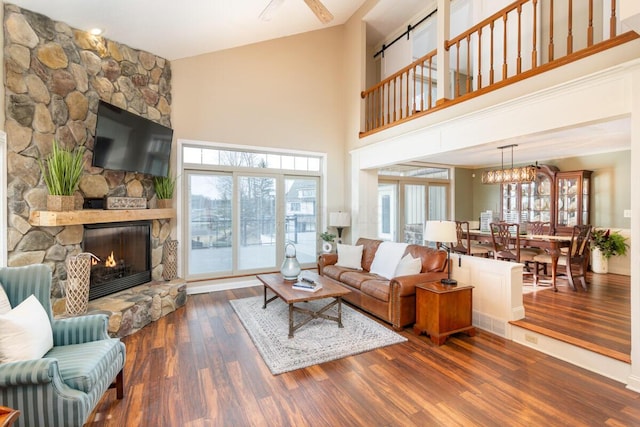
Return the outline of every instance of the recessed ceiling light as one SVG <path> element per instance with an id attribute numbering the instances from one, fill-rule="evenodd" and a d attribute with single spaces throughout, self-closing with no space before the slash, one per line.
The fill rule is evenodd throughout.
<path id="1" fill-rule="evenodd" d="M 92 35 L 101 35 L 103 32 L 104 31 L 100 28 L 94 28 L 89 31 Z"/>

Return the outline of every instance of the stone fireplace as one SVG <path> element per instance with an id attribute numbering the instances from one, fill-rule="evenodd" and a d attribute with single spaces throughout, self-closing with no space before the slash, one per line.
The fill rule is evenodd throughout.
<path id="1" fill-rule="evenodd" d="M 85 224 L 151 220 L 146 259 L 150 259 L 150 278 L 143 284 L 92 300 L 89 304 L 89 312 L 109 313 L 109 334 L 126 336 L 186 302 L 186 285 L 184 280 L 162 281 L 162 247 L 171 234 L 173 212 L 156 208 L 156 198 L 151 175 L 108 170 L 92 166 L 92 161 L 98 104 L 102 100 L 171 128 L 171 67 L 169 61 L 152 53 L 132 48 L 119 42 L 90 34 L 11 4 L 4 3 L 4 88 L 5 92 L 4 129 L 7 134 L 7 249 L 7 265 L 16 266 L 43 263 L 52 269 L 52 305 L 55 316 L 65 314 L 65 300 L 61 284 L 67 277 L 65 261 L 68 257 L 90 249 L 85 246 Z M 63 147 L 72 149 L 81 146 L 85 148 L 85 164 L 79 187 L 74 196 L 77 210 L 59 215 L 46 211 L 46 190 L 37 162 L 49 154 L 54 139 Z M 101 199 L 105 197 L 145 197 L 150 208 L 120 214 L 115 211 L 80 210 L 85 199 Z M 130 245 L 133 239 L 127 238 L 126 245 Z"/>
<path id="2" fill-rule="evenodd" d="M 3 4 L 4 11 L 5 127 L 7 135 L 7 265 L 14 266 L 41 263 L 49 265 L 53 273 L 52 300 L 55 311 L 63 296 L 60 281 L 66 280 L 66 258 L 84 251 L 84 223 L 66 221 L 50 224 L 33 221 L 33 216 L 46 210 L 46 190 L 37 161 L 49 155 L 54 138 L 63 147 L 72 149 L 82 145 L 85 149 L 85 166 L 76 196 L 76 209 L 80 209 L 85 199 L 101 199 L 105 197 L 127 197 L 146 198 L 151 209 L 156 206 L 152 175 L 122 172 L 92 167 L 92 161 L 98 104 L 102 100 L 171 128 L 171 69 L 169 61 L 148 52 L 138 50 L 113 40 L 93 35 L 10 4 Z M 162 245 L 171 232 L 171 216 L 151 217 L 151 280 L 162 280 Z M 110 215 L 93 210 L 89 222 L 115 222 L 101 217 Z"/>
<path id="3" fill-rule="evenodd" d="M 99 260 L 93 259 L 91 269 L 89 299 L 91 300 L 130 288 L 151 281 L 151 254 L 150 247 L 151 221 L 135 221 L 131 222 L 92 224 L 85 224 L 83 247 L 84 251 L 94 254 Z"/>

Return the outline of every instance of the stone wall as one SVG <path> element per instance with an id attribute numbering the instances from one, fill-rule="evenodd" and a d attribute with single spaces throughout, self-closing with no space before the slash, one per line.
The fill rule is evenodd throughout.
<path id="1" fill-rule="evenodd" d="M 59 280 L 67 278 L 64 262 L 68 255 L 82 252 L 83 226 L 49 227 L 32 227 L 27 220 L 33 210 L 46 210 L 46 192 L 37 161 L 49 154 L 54 138 L 65 147 L 86 146 L 84 172 L 76 198 L 76 208 L 81 208 L 84 199 L 111 196 L 146 197 L 152 207 L 155 203 L 152 176 L 105 170 L 91 166 L 98 104 L 100 99 L 170 127 L 171 73 L 169 62 L 152 54 L 72 28 L 65 24 L 6 3 L 4 9 L 5 44 L 4 48 L 6 119 L 8 158 L 7 196 L 8 208 L 8 265 L 15 266 L 37 263 L 49 264 L 54 273 L 53 298 L 61 297 Z M 162 280 L 162 245 L 171 233 L 170 220 L 152 221 L 152 263 L 154 280 Z"/>

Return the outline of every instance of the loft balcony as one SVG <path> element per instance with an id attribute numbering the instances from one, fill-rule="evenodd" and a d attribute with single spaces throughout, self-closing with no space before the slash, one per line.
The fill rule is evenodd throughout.
<path id="1" fill-rule="evenodd" d="M 363 117 L 361 138 L 466 101 L 601 52 L 632 41 L 640 36 L 632 31 L 622 31 L 618 16 L 618 3 L 614 0 L 555 0 L 518 0 L 451 38 L 446 30 L 451 27 L 450 1 L 439 1 L 436 26 L 437 40 L 442 40 L 435 49 L 367 89 L 361 93 Z"/>

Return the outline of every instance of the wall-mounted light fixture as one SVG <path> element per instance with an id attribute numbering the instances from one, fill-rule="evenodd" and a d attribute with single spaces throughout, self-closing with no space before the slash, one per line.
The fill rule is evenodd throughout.
<path id="1" fill-rule="evenodd" d="M 502 159 L 501 169 L 489 170 L 483 172 L 482 175 L 481 180 L 483 184 L 495 184 L 517 182 L 531 182 L 535 180 L 536 176 L 536 167 L 532 165 L 528 166 L 513 168 L 513 148 L 518 146 L 515 144 L 509 145 L 498 147 L 501 151 Z M 511 168 L 505 169 L 504 166 L 504 148 L 511 148 Z"/>

